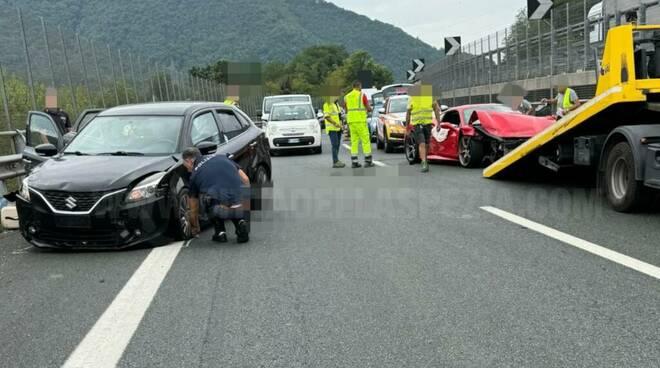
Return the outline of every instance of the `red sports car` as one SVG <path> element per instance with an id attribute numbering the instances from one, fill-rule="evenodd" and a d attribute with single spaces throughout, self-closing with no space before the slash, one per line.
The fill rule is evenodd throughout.
<path id="1" fill-rule="evenodd" d="M 556 121 L 551 117 L 539 117 L 524 115 L 504 105 L 496 104 L 480 104 L 459 106 L 448 110 L 443 114 L 439 125 L 434 122 L 428 155 L 429 161 L 458 161 L 462 167 L 478 167 L 485 161 L 493 162 L 506 154 L 528 139 L 542 131 Z M 413 127 L 409 124 L 404 144 L 406 158 L 411 165 L 420 162 L 417 143 L 414 136 L 411 132 Z"/>

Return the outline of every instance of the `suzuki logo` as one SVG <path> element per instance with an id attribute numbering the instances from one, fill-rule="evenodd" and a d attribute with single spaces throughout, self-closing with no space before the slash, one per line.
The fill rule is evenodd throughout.
<path id="1" fill-rule="evenodd" d="M 71 210 L 72 210 L 77 207 L 77 200 L 74 198 L 70 196 L 71 197 L 66 198 L 65 203 L 66 206 Z"/>

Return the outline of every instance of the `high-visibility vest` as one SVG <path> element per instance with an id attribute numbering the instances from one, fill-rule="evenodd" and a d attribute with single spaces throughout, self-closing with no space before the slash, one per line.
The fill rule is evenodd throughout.
<path id="1" fill-rule="evenodd" d="M 224 104 L 235 106 L 236 104 L 237 106 L 237 102 L 231 99 L 226 99 L 224 102 Z"/>
<path id="2" fill-rule="evenodd" d="M 411 96 L 412 109 L 411 114 L 411 125 L 421 125 L 432 124 L 434 111 L 433 106 L 434 101 L 432 96 L 421 95 L 423 96 Z"/>
<path id="3" fill-rule="evenodd" d="M 326 102 L 323 107 L 323 111 L 325 116 L 330 116 L 335 123 L 341 124 L 338 106 L 333 102 Z M 340 131 L 342 127 L 337 127 L 330 123 L 326 122 L 326 131 L 330 132 L 331 131 Z"/>
<path id="4" fill-rule="evenodd" d="M 362 92 L 355 89 L 345 96 L 344 99 L 346 105 L 347 111 L 346 119 L 348 124 L 355 123 L 366 123 L 367 117 L 367 112 L 362 99 Z"/>
<path id="5" fill-rule="evenodd" d="M 572 109 L 573 104 L 571 100 L 571 96 L 572 92 L 575 92 L 572 89 L 568 88 L 564 92 L 564 96 L 563 100 L 562 107 L 564 111 L 568 111 L 571 107 Z"/>

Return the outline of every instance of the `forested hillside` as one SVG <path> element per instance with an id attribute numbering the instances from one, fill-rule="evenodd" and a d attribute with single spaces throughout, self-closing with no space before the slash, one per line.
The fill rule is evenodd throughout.
<path id="1" fill-rule="evenodd" d="M 374 57 L 375 62 L 383 64 L 391 69 L 396 79 L 401 79 L 413 58 L 423 57 L 430 61 L 440 58 L 440 51 L 392 26 L 345 10 L 322 0 L 114 0 L 0 0 L 0 4 L 4 3 L 21 7 L 32 14 L 42 16 L 51 24 L 61 24 L 65 30 L 77 32 L 88 38 L 93 38 L 117 48 L 149 55 L 164 62 L 172 61 L 182 67 L 202 65 L 221 59 L 236 61 L 288 61 L 306 47 L 321 44 L 341 44 L 349 51 L 364 50 Z"/>

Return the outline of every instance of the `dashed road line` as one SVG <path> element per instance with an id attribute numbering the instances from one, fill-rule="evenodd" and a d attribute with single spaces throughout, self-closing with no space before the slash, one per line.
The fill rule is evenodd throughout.
<path id="1" fill-rule="evenodd" d="M 576 237 L 546 226 L 494 207 L 487 206 L 480 208 L 483 210 L 508 221 L 572 246 L 626 267 L 660 280 L 660 267 L 652 265 L 631 257 Z"/>
<path id="2" fill-rule="evenodd" d="M 137 329 L 142 319 L 183 245 L 183 241 L 153 249 L 132 276 L 123 288 L 69 357 L 62 367 L 69 368 L 96 367 L 115 367 L 121 358 L 130 340 Z"/>

